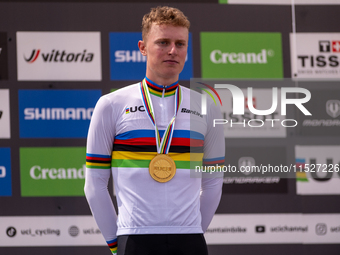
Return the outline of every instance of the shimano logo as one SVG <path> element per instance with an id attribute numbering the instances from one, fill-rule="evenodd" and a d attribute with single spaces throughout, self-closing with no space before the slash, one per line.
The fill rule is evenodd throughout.
<path id="1" fill-rule="evenodd" d="M 6 168 L 4 166 L 0 166 L 0 178 L 5 178 L 6 176 Z"/>
<path id="2" fill-rule="evenodd" d="M 38 119 L 45 120 L 90 120 L 93 112 L 94 108 L 25 108 L 24 110 L 25 120 L 40 120 Z"/>
<path id="3" fill-rule="evenodd" d="M 182 108 L 181 112 L 184 113 L 188 113 L 199 116 L 199 117 L 203 118 L 203 115 L 200 113 L 196 111 L 194 111 L 184 108 Z"/>
<path id="4" fill-rule="evenodd" d="M 131 51 L 129 50 L 123 51 L 125 50 L 119 50 L 115 52 L 115 62 L 146 62 L 146 56 L 143 56 L 140 51 L 136 50 Z"/>

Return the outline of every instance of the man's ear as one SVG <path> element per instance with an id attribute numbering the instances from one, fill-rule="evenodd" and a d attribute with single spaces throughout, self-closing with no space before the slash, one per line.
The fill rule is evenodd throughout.
<path id="1" fill-rule="evenodd" d="M 148 55 L 146 53 L 146 46 L 144 41 L 140 40 L 138 43 L 138 46 L 140 51 L 143 56 L 144 56 Z"/>

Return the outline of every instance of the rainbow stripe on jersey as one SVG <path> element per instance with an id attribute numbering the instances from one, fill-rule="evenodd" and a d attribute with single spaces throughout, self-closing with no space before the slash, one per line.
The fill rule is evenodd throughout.
<path id="1" fill-rule="evenodd" d="M 136 168 L 134 167 L 148 168 L 151 159 L 157 155 L 157 150 L 155 134 L 155 130 L 133 130 L 117 135 L 115 138 L 113 146 L 112 159 L 112 167 L 117 167 Z M 174 130 L 173 136 L 168 154 L 175 162 L 177 168 L 190 169 L 190 164 L 201 164 L 203 156 L 204 136 L 197 132 L 185 130 Z M 160 136 L 162 136 L 165 130 L 160 130 Z"/>

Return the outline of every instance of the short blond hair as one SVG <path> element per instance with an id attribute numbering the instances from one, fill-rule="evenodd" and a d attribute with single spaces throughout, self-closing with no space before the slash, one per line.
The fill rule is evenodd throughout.
<path id="1" fill-rule="evenodd" d="M 190 25 L 190 23 L 188 19 L 184 14 L 183 12 L 176 8 L 165 6 L 157 6 L 159 7 L 152 8 L 149 13 L 145 14 L 142 21 L 142 37 L 144 41 L 145 41 L 153 23 L 154 23 L 158 25 L 170 25 L 182 27 L 186 27 L 189 31 Z"/>

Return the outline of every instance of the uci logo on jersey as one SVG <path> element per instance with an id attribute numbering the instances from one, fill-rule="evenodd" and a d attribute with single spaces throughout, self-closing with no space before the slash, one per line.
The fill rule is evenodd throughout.
<path id="1" fill-rule="evenodd" d="M 137 112 L 137 111 L 144 112 L 145 110 L 143 105 L 139 106 L 129 107 L 125 109 L 125 113 L 127 114 Z"/>

